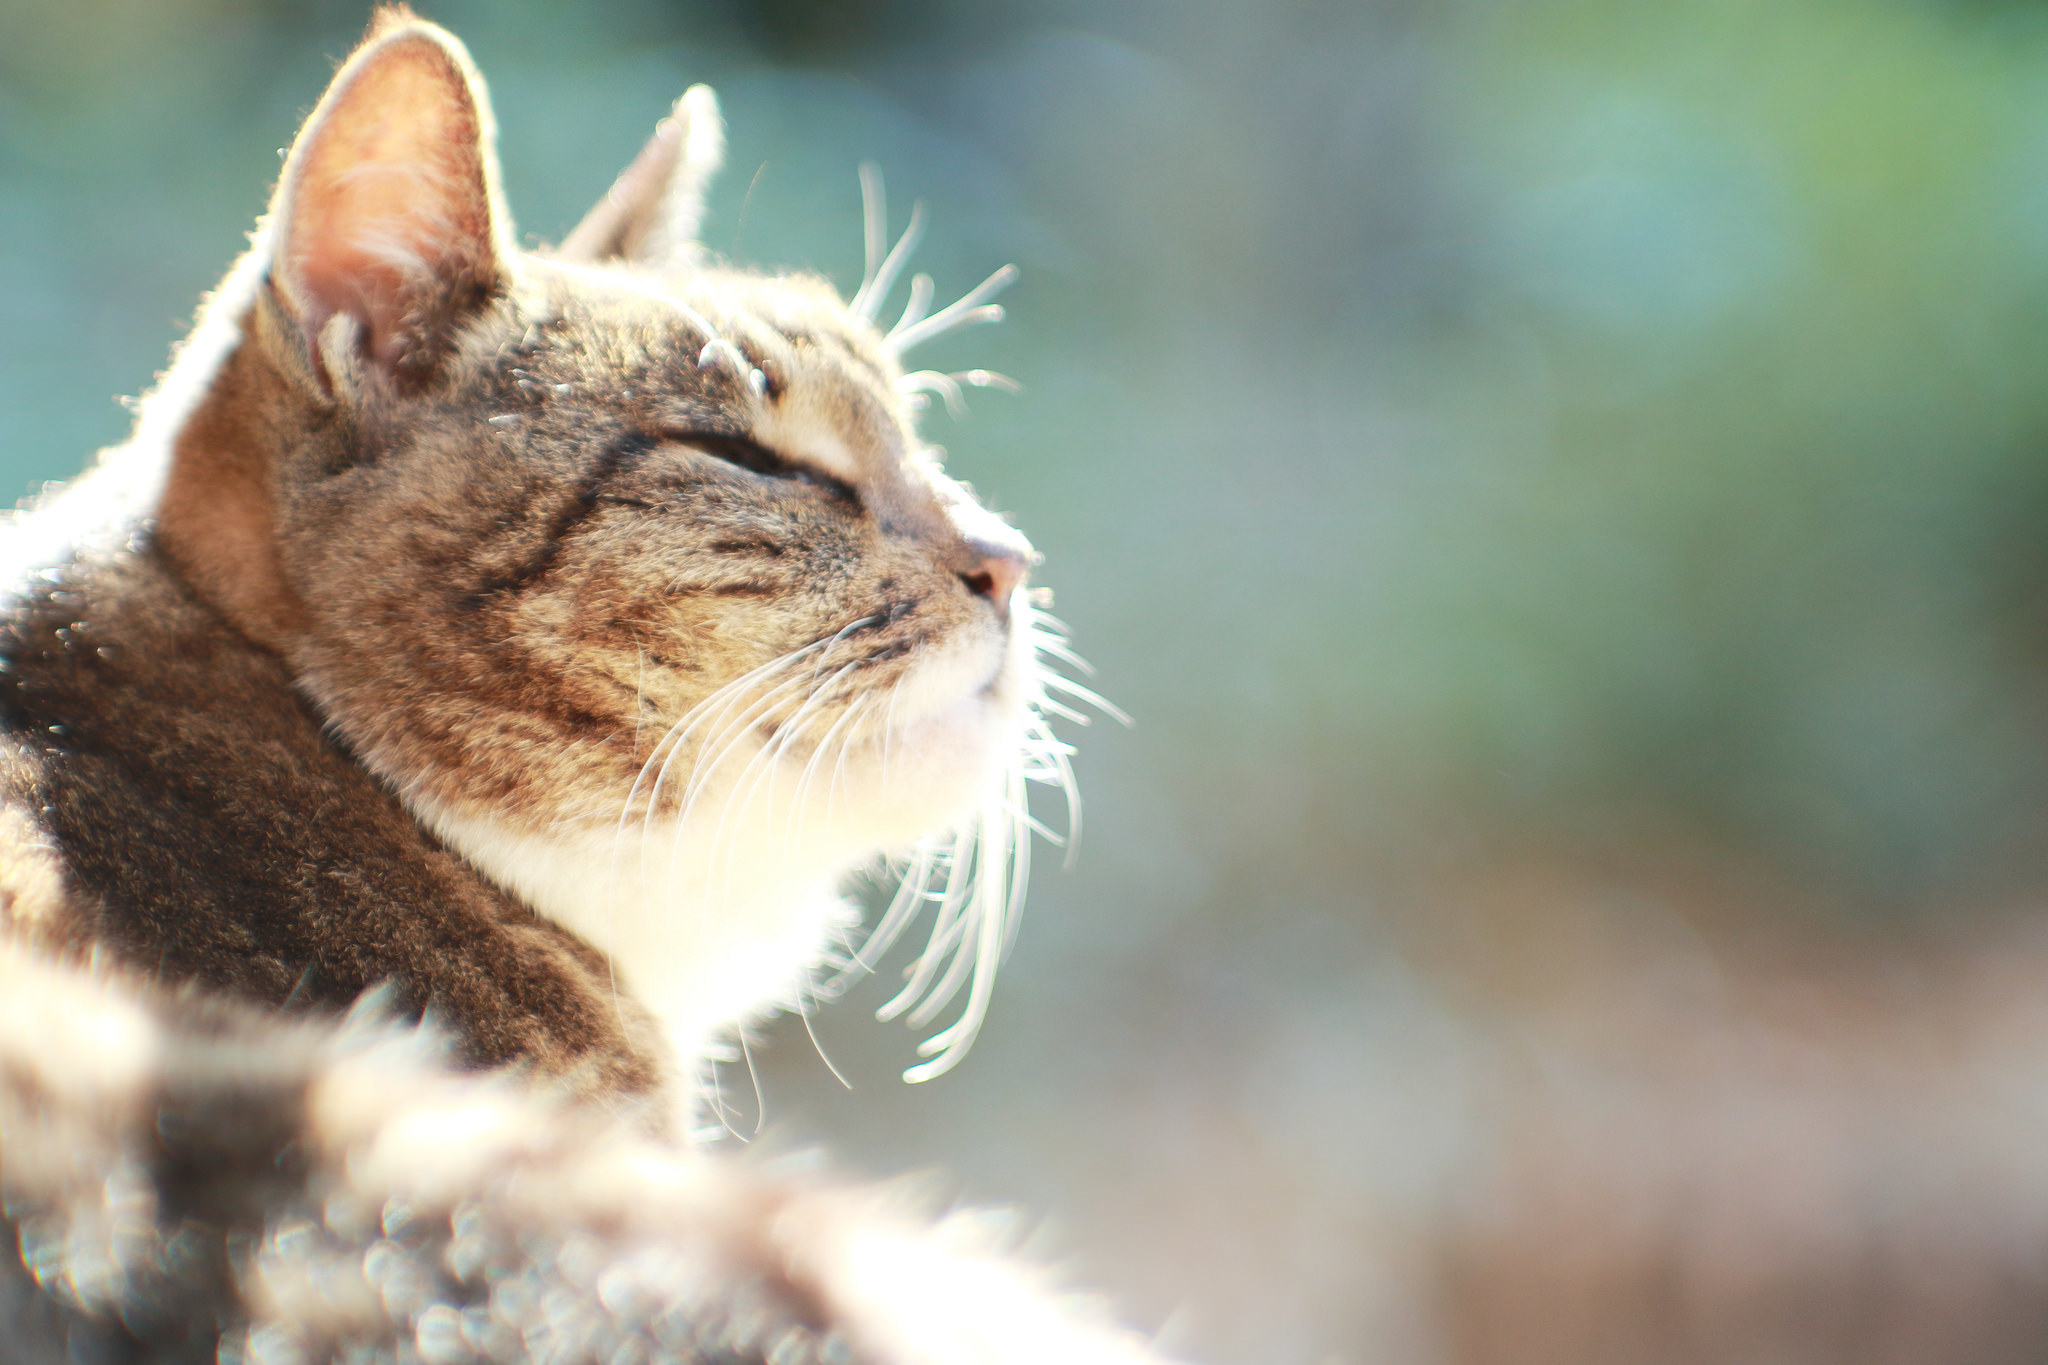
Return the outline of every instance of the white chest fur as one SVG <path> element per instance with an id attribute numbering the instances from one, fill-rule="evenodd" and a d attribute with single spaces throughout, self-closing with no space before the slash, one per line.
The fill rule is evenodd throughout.
<path id="1" fill-rule="evenodd" d="M 621 829 L 589 826 L 533 832 L 489 816 L 422 811 L 428 823 L 474 866 L 535 909 L 584 938 L 608 957 L 618 989 L 648 1007 L 664 1027 L 682 1065 L 693 1069 L 716 1037 L 776 1009 L 800 1006 L 813 970 L 836 936 L 849 932 L 854 914 L 835 892 L 844 864 L 796 841 L 763 839 L 759 831 L 682 830 L 673 822 Z"/>

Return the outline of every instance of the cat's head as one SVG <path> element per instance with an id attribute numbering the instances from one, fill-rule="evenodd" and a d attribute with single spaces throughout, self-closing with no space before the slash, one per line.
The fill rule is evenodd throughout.
<path id="1" fill-rule="evenodd" d="M 485 819 L 538 833 L 716 823 L 729 857 L 823 860 L 837 869 L 961 829 L 960 859 L 989 858 L 984 819 L 1018 820 L 1022 766 L 1045 759 L 1027 542 L 944 473 L 917 432 L 901 348 L 874 324 L 875 279 L 850 308 L 822 279 L 744 273 L 707 262 L 692 242 L 702 189 L 723 141 L 709 91 L 693 90 L 619 182 L 556 252 L 519 251 L 500 199 L 484 88 L 453 38 L 400 12 L 387 15 L 343 68 L 296 141 L 256 248 L 225 292 L 243 334 L 182 423 L 159 516 L 160 540 L 194 585 L 245 631 L 279 650 L 339 735 L 431 820 Z M 1007 852 L 981 875 L 1002 879 Z"/>

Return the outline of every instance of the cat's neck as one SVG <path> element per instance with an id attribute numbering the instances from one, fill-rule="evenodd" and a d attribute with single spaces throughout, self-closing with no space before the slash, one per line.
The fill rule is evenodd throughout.
<path id="1" fill-rule="evenodd" d="M 628 827 L 586 823 L 536 830 L 506 816 L 434 808 L 414 803 L 422 820 L 473 866 L 546 917 L 584 938 L 610 960 L 616 989 L 639 1000 L 661 1022 L 677 1055 L 688 1061 L 706 1056 L 717 1040 L 780 1009 L 803 1008 L 822 953 L 851 933 L 858 916 L 835 892 L 845 863 L 798 840 L 762 836 L 761 829 L 682 828 L 672 820 Z"/>

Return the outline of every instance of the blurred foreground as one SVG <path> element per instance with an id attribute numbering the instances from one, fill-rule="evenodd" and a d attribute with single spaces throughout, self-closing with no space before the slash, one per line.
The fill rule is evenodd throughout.
<path id="1" fill-rule="evenodd" d="M 420 4 L 467 39 L 494 86 L 511 201 L 532 234 L 559 235 L 689 81 L 718 85 L 733 138 L 707 237 L 719 252 L 858 279 L 858 162 L 884 165 L 899 226 L 920 195 L 934 214 L 921 264 L 955 295 L 1007 259 L 1025 268 L 1006 326 L 937 345 L 920 363 L 1015 374 L 1027 395 L 974 394 L 968 421 L 933 412 L 927 434 L 1037 541 L 1077 642 L 1138 726 L 1080 736 L 1089 830 L 1073 873 L 1045 856 L 990 1027 L 962 1070 L 915 1090 L 895 1083 L 915 1039 L 866 1019 L 881 982 L 813 1021 L 844 1092 L 794 1021 L 755 1050 L 772 1140 L 823 1143 L 864 1170 L 944 1169 L 965 1197 L 1017 1201 L 1040 1242 L 1195 1362 L 1996 1362 L 2048 1357 L 2048 336 L 2048 7 L 1995 0 L 1620 0 L 986 5 L 930 0 L 604 0 L 579 6 Z M 282 143 L 364 21 L 362 5 L 245 0 L 0 1 L 0 473 L 18 487 L 65 475 L 126 425 L 107 395 L 140 389 L 260 207 Z M 735 1068 L 729 1094 L 751 1124 L 754 1086 Z"/>

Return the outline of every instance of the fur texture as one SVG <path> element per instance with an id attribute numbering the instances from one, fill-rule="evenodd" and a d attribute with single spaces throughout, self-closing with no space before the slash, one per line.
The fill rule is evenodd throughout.
<path id="1" fill-rule="evenodd" d="M 9 530 L 0 683 L 0 1217 L 19 1254 L 0 1258 L 0 1336 L 12 1361 L 670 1361 L 722 1365 L 1143 1365 L 1141 1346 L 1086 1322 L 996 1253 L 974 1218 L 931 1219 L 801 1169 L 704 1153 L 672 1140 L 708 1038 L 809 991 L 845 925 L 835 882 L 880 854 L 906 853 L 913 873 L 881 936 L 933 899 L 939 922 L 911 989 L 925 1018 L 972 979 L 966 1015 L 941 1037 L 941 1066 L 973 1035 L 1021 877 L 1019 781 L 1064 763 L 1041 723 L 1043 633 L 1022 590 L 1031 548 L 942 473 L 915 435 L 915 400 L 961 381 L 902 373 L 901 339 L 989 314 L 979 295 L 927 319 L 922 284 L 894 343 L 870 322 L 903 251 L 872 267 L 853 309 L 823 283 L 714 269 L 689 240 L 723 139 L 709 91 L 695 90 L 559 254 L 531 257 L 511 247 L 482 85 L 454 39 L 398 9 L 382 14 L 294 143 L 270 212 L 141 415 L 133 442 Z"/>
<path id="2" fill-rule="evenodd" d="M 344 1029 L 285 1025 L 246 1007 L 157 994 L 135 983 L 58 967 L 15 948 L 0 948 L 0 1191 L 17 1257 L 0 1257 L 0 1332 L 19 1365 L 85 1361 L 224 1362 L 679 1362 L 683 1365 L 1144 1365 L 1152 1356 L 1002 1257 L 987 1221 L 965 1214 L 932 1222 L 899 1194 L 836 1186 L 804 1162 L 735 1162 L 675 1148 L 503 1080 L 456 1076 L 441 1066 L 435 1037 L 358 1018 Z"/>
<path id="3" fill-rule="evenodd" d="M 389 983 L 398 1009 L 433 1013 L 471 1064 L 519 1063 L 613 1101 L 670 1089 L 679 1113 L 712 1039 L 773 1008 L 803 1005 L 850 929 L 835 892 L 845 874 L 892 854 L 946 883 L 924 988 L 941 1005 L 972 975 L 964 1019 L 939 1040 L 948 1065 L 978 1024 L 1021 870 L 1022 775 L 1064 762 L 1037 718 L 1044 636 L 1024 589 L 1031 546 L 941 472 L 913 426 L 924 388 L 869 318 L 905 252 L 875 267 L 852 308 L 824 282 L 714 268 L 687 239 L 723 142 L 710 92 L 695 89 L 559 253 L 517 251 L 497 185 L 488 98 L 458 43 L 401 11 L 384 13 L 295 141 L 269 214 L 140 418 L 135 441 L 21 527 L 23 582 L 0 641 L 2 833 L 32 854 L 0 869 L 12 925 L 45 946 L 271 1004 L 343 1009 L 370 985 Z M 952 321 L 987 314 L 971 297 Z"/>

